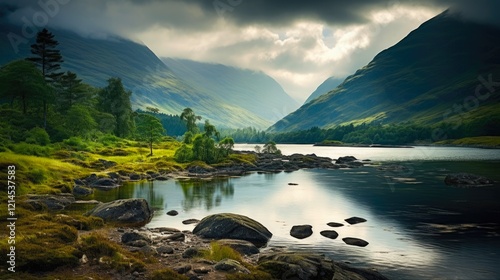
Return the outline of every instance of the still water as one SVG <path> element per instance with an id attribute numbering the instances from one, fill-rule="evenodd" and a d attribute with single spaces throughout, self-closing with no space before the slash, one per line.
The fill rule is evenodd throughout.
<path id="1" fill-rule="evenodd" d="M 115 190 L 96 193 L 94 198 L 103 201 L 132 197 L 146 198 L 157 211 L 148 227 L 166 226 L 192 230 L 195 225 L 182 225 L 183 220 L 193 218 L 200 219 L 212 213 L 231 212 L 248 216 L 262 223 L 274 234 L 268 246 L 284 246 L 297 250 L 312 250 L 323 253 L 336 260 L 348 262 L 355 266 L 375 268 L 388 277 L 395 279 L 500 279 L 499 257 L 500 251 L 500 186 L 477 188 L 459 188 L 446 186 L 443 181 L 446 174 L 454 172 L 472 172 L 500 181 L 500 150 L 422 147 L 409 149 L 401 148 L 362 148 L 314 147 L 307 145 L 278 145 L 284 154 L 300 153 L 334 157 L 353 155 L 360 159 L 372 159 L 371 165 L 355 169 L 328 170 L 310 169 L 289 173 L 267 174 L 252 174 L 244 177 L 200 182 L 173 181 L 144 182 L 129 184 Z M 313 226 L 313 236 L 299 241 L 289 235 L 290 227 L 300 224 L 309 224 Z M 371 244 L 362 248 L 347 245 L 341 240 L 345 237 L 362 238 Z M 367 222 L 350 226 L 342 220 L 353 216 L 364 217 Z M 333 240 L 320 236 L 319 231 L 333 229 L 339 233 L 339 237 Z M 404 166 L 402 171 L 381 170 L 380 166 L 396 164 Z M 327 222 L 340 222 L 346 225 L 338 228 L 328 227 Z M 174 217 L 164 214 L 170 210 L 177 210 L 180 214 Z M 238 145 L 237 149 L 253 149 L 253 145 Z M 291 187 L 290 182 L 299 184 Z"/>

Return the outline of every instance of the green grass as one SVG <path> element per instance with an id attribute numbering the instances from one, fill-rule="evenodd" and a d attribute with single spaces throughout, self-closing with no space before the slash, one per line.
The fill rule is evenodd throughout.
<path id="1" fill-rule="evenodd" d="M 241 255 L 236 251 L 230 247 L 225 245 L 221 245 L 215 241 L 210 243 L 210 248 L 205 250 L 201 250 L 201 256 L 202 258 L 214 261 L 220 261 L 224 259 L 230 259 L 235 260 L 241 263 L 243 262 L 242 259 Z"/>

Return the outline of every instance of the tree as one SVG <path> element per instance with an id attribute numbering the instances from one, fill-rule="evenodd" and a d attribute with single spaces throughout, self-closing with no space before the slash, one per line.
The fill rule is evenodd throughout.
<path id="1" fill-rule="evenodd" d="M 12 109 L 17 102 L 17 104 L 25 116 L 28 112 L 29 104 L 33 103 L 50 94 L 51 90 L 47 85 L 41 73 L 34 65 L 34 64 L 28 61 L 19 60 L 10 63 L 4 66 L 0 70 L 0 96 L 10 101 L 9 102 Z"/>
<path id="2" fill-rule="evenodd" d="M 150 149 L 150 156 L 154 155 L 153 154 L 153 143 L 159 141 L 163 135 L 164 135 L 165 131 L 159 119 L 151 115 L 147 114 L 138 114 L 136 118 L 136 135 L 138 140 L 147 142 Z"/>
<path id="3" fill-rule="evenodd" d="M 64 127 L 69 132 L 71 136 L 84 136 L 85 134 L 98 127 L 98 125 L 93 118 L 90 113 L 90 108 L 80 105 L 74 105 L 68 110 L 66 115 L 64 118 L 65 122 Z"/>
<path id="4" fill-rule="evenodd" d="M 262 150 L 263 153 L 277 154 L 281 154 L 281 152 L 277 147 L 275 142 L 273 141 L 268 141 L 264 146 Z"/>
<path id="5" fill-rule="evenodd" d="M 59 43 L 54 39 L 54 35 L 45 28 L 43 30 L 37 33 L 36 43 L 31 45 L 31 53 L 36 56 L 27 58 L 28 60 L 33 62 L 40 67 L 43 76 L 49 84 L 53 84 L 64 74 L 57 71 L 60 70 L 60 65 L 63 61 L 60 51 L 56 48 Z M 42 98 L 43 108 L 44 129 L 46 127 L 47 119 L 48 103 L 49 101 L 46 95 Z"/>
<path id="6" fill-rule="evenodd" d="M 220 138 L 220 134 L 219 133 L 214 125 L 210 124 L 209 120 L 205 120 L 204 129 L 205 133 L 204 134 L 205 136 L 210 137 L 215 136 L 217 139 Z"/>
<path id="7" fill-rule="evenodd" d="M 131 106 L 130 98 L 132 94 L 130 91 L 124 89 L 122 82 L 120 78 L 109 78 L 107 86 L 99 91 L 98 96 L 98 107 L 100 111 L 112 114 L 116 120 L 115 135 L 121 137 L 128 137 L 131 133 L 133 129 L 132 109 Z"/>
<path id="8" fill-rule="evenodd" d="M 59 92 L 58 101 L 59 106 L 61 111 L 65 111 L 75 104 L 83 104 L 87 102 L 87 100 L 91 98 L 90 94 L 88 91 L 88 86 L 83 85 L 81 79 L 78 79 L 76 74 L 70 71 L 61 76 L 59 80 L 58 87 Z"/>
<path id="9" fill-rule="evenodd" d="M 218 144 L 220 150 L 224 157 L 228 156 L 231 152 L 234 146 L 234 142 L 233 138 L 229 137 L 225 137 L 225 138 L 221 140 Z"/>
<path id="10" fill-rule="evenodd" d="M 191 108 L 185 108 L 182 113 L 180 117 L 182 121 L 183 120 L 186 121 L 187 132 L 188 130 L 194 134 L 198 133 L 199 130 L 196 124 L 197 119 L 198 120 L 201 120 L 202 118 L 201 116 L 197 116 Z"/>

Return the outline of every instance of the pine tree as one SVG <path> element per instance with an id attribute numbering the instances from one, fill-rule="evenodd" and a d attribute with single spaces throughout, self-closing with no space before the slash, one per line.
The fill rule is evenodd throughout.
<path id="1" fill-rule="evenodd" d="M 108 81 L 108 85 L 100 90 L 98 94 L 99 103 L 98 105 L 100 112 L 107 112 L 113 115 L 116 120 L 115 135 L 122 137 L 128 137 L 132 133 L 133 127 L 132 111 L 130 98 L 132 93 L 124 88 L 120 78 L 110 78 Z"/>
<path id="2" fill-rule="evenodd" d="M 36 43 L 31 45 L 31 53 L 36 56 L 27 58 L 27 60 L 34 62 L 38 66 L 40 67 L 42 74 L 46 81 L 50 84 L 54 84 L 63 74 L 63 72 L 58 72 L 60 69 L 60 65 L 63 61 L 60 51 L 56 48 L 59 43 L 54 39 L 54 35 L 45 28 L 43 30 L 37 33 Z M 46 128 L 49 97 L 43 97 L 43 114 L 44 128 Z"/>

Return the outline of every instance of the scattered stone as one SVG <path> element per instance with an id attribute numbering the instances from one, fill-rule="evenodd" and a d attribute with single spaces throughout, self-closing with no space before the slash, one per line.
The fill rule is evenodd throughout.
<path id="1" fill-rule="evenodd" d="M 83 254 L 79 261 L 81 264 L 85 264 L 88 263 L 88 257 L 84 254 Z"/>
<path id="2" fill-rule="evenodd" d="M 328 226 L 333 227 L 340 227 L 344 226 L 344 224 L 335 222 L 331 222 L 327 223 Z"/>
<path id="3" fill-rule="evenodd" d="M 158 255 L 158 253 L 156 249 L 157 248 L 155 248 L 151 246 L 148 245 L 141 247 L 139 251 L 146 255 Z"/>
<path id="4" fill-rule="evenodd" d="M 343 164 L 350 163 L 357 160 L 358 159 L 353 156 L 346 156 L 342 157 L 339 157 L 336 161 L 335 163 L 338 164 Z"/>
<path id="5" fill-rule="evenodd" d="M 165 227 L 159 227 L 154 229 L 157 230 L 162 233 L 168 232 L 169 233 L 181 232 L 180 231 L 180 230 L 175 228 Z"/>
<path id="6" fill-rule="evenodd" d="M 303 239 L 308 237 L 312 235 L 313 231 L 312 230 L 312 226 L 310 225 L 294 225 L 290 231 L 290 235 L 294 237 L 299 239 Z"/>
<path id="7" fill-rule="evenodd" d="M 174 252 L 174 248 L 170 246 L 161 246 L 157 248 L 157 252 L 160 254 L 173 254 Z"/>
<path id="8" fill-rule="evenodd" d="M 173 270 L 180 274 L 184 274 L 191 270 L 192 269 L 192 265 L 183 263 L 178 265 L 174 267 L 173 266 Z"/>
<path id="9" fill-rule="evenodd" d="M 166 213 L 166 214 L 170 216 L 175 216 L 179 214 L 178 211 L 174 210 L 171 210 Z"/>
<path id="10" fill-rule="evenodd" d="M 141 175 L 134 173 L 130 174 L 129 173 L 129 177 L 131 181 L 138 181 L 142 179 Z"/>
<path id="11" fill-rule="evenodd" d="M 109 161 L 102 159 L 98 159 L 98 160 L 102 165 L 105 168 L 103 169 L 107 169 L 113 167 L 117 165 L 117 163 L 113 161 Z"/>
<path id="12" fill-rule="evenodd" d="M 147 242 L 144 240 L 137 240 L 133 241 L 126 244 L 133 247 L 143 247 L 148 246 L 148 242 Z"/>
<path id="13" fill-rule="evenodd" d="M 31 194 L 27 195 L 27 199 L 24 203 L 28 204 L 35 210 L 41 210 L 45 209 L 52 210 L 62 210 L 75 202 L 75 198 L 73 194 L 61 193 L 62 194 L 48 195 L 37 195 Z"/>
<path id="14" fill-rule="evenodd" d="M 116 180 L 109 178 L 99 178 L 91 183 L 90 186 L 94 188 L 110 189 L 119 187 L 120 186 L 118 182 Z"/>
<path id="15" fill-rule="evenodd" d="M 186 258 L 187 259 L 195 257 L 199 255 L 200 254 L 200 250 L 198 248 L 192 247 L 191 248 L 187 248 L 182 254 L 182 258 Z"/>
<path id="16" fill-rule="evenodd" d="M 347 237 L 342 239 L 346 244 L 355 246 L 364 247 L 368 245 L 369 243 L 367 241 L 357 238 Z"/>
<path id="17" fill-rule="evenodd" d="M 245 216 L 231 213 L 223 213 L 221 214 L 216 214 L 208 216 L 202 219 L 193 230 L 193 233 L 203 238 L 224 239 L 232 239 L 245 240 L 251 242 L 259 247 L 265 245 L 273 235 L 268 229 L 258 222 Z"/>
<path id="18" fill-rule="evenodd" d="M 325 231 L 321 231 L 320 234 L 325 237 L 332 239 L 336 239 L 338 237 L 338 233 L 336 231 L 332 230 L 323 230 Z"/>
<path id="19" fill-rule="evenodd" d="M 206 274 L 212 271 L 212 269 L 208 267 L 204 266 L 200 267 L 197 267 L 192 270 L 196 273 L 202 274 Z"/>
<path id="20" fill-rule="evenodd" d="M 80 185 L 75 185 L 73 189 L 73 194 L 76 196 L 80 197 L 84 197 L 89 195 L 93 193 L 93 189 Z"/>
<path id="21" fill-rule="evenodd" d="M 260 268 L 270 273 L 274 279 L 296 279 L 301 280 L 316 279 L 327 280 L 338 279 L 334 277 L 334 262 L 318 254 L 312 254 L 292 252 L 280 252 L 275 253 L 265 254 L 260 257 L 258 261 L 259 267 Z"/>
<path id="22" fill-rule="evenodd" d="M 453 174 L 450 174 L 445 177 L 444 181 L 446 185 L 463 186 L 467 187 L 474 186 L 488 186 L 493 184 L 495 182 L 492 180 L 478 175 L 467 173 L 457 173 Z"/>
<path id="23" fill-rule="evenodd" d="M 101 218 L 106 222 L 127 224 L 132 226 L 135 225 L 143 225 L 149 222 L 154 212 L 150 208 L 148 203 L 145 199 L 139 198 L 135 198 L 133 199 L 123 199 L 97 205 L 96 207 L 85 214 L 88 216 L 96 216 Z"/>
<path id="24" fill-rule="evenodd" d="M 185 234 L 181 232 L 177 232 L 179 233 L 174 233 L 164 238 L 164 239 L 172 241 L 184 241 L 185 239 Z"/>
<path id="25" fill-rule="evenodd" d="M 259 253 L 259 249 L 252 243 L 247 241 L 242 240 L 226 239 L 221 239 L 216 242 L 222 245 L 231 247 L 233 249 L 243 255 L 250 255 L 257 254 Z"/>
<path id="26" fill-rule="evenodd" d="M 196 224 L 200 222 L 200 220 L 196 219 L 188 219 L 181 222 L 186 225 L 191 224 Z"/>
<path id="27" fill-rule="evenodd" d="M 127 232 L 123 234 L 121 238 L 121 242 L 128 245 L 132 243 L 133 242 L 140 240 L 144 241 L 147 243 L 151 243 L 151 240 L 146 236 L 142 234 L 135 232 Z"/>
<path id="28" fill-rule="evenodd" d="M 236 273 L 236 272 L 248 274 L 250 273 L 250 271 L 239 263 L 238 261 L 230 259 L 224 259 L 215 264 L 214 269 L 220 271 L 231 272 Z"/>
<path id="29" fill-rule="evenodd" d="M 288 183 L 288 185 L 293 186 L 295 186 L 299 184 L 297 183 Z"/>
<path id="30" fill-rule="evenodd" d="M 363 218 L 357 217 L 352 217 L 344 220 L 346 221 L 346 222 L 352 225 L 364 222 L 368 221 L 367 220 Z"/>

